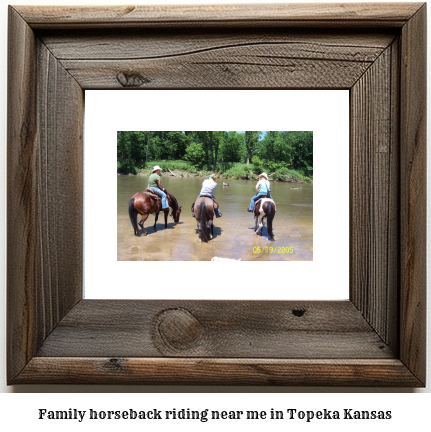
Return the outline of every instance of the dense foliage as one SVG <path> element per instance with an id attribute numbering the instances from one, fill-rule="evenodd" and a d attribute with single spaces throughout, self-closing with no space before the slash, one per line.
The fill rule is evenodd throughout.
<path id="1" fill-rule="evenodd" d="M 247 131 L 243 132 L 229 131 L 119 131 L 117 135 L 117 170 L 121 173 L 133 173 L 148 165 L 152 165 L 154 161 L 187 161 L 190 167 L 226 172 L 228 176 L 238 176 L 238 172 L 246 172 L 252 169 L 269 171 L 274 178 L 286 176 L 292 169 L 307 177 L 313 177 L 313 133 L 309 131 Z M 229 170 L 236 170 L 236 174 L 229 175 Z"/>

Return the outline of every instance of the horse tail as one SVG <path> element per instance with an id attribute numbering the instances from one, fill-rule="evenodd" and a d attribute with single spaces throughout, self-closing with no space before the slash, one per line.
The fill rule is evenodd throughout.
<path id="1" fill-rule="evenodd" d="M 128 208 L 130 220 L 134 230 L 135 235 L 138 235 L 137 214 L 138 214 L 134 206 L 135 202 L 135 199 L 132 197 L 129 202 L 129 206 Z"/>
<path id="2" fill-rule="evenodd" d="M 274 216 L 274 208 L 272 203 L 270 202 L 269 201 L 267 208 L 267 229 L 269 234 L 271 238 L 274 238 L 272 227 L 272 224 Z"/>
<path id="3" fill-rule="evenodd" d="M 204 242 L 208 242 L 210 239 L 210 231 L 207 225 L 206 206 L 204 199 L 200 204 L 200 239 Z"/>

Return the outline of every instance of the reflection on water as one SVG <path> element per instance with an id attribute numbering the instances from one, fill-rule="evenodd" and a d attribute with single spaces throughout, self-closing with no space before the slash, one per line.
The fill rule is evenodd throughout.
<path id="1" fill-rule="evenodd" d="M 128 213 L 128 201 L 137 192 L 146 190 L 148 176 L 117 176 L 117 260 L 123 261 L 198 260 L 210 260 L 215 256 L 234 259 L 264 261 L 313 260 L 313 185 L 271 182 L 272 195 L 276 203 L 276 213 L 273 224 L 275 241 L 268 240 L 266 226 L 261 237 L 254 234 L 254 218 L 247 210 L 251 198 L 254 194 L 256 181 L 229 180 L 229 186 L 223 186 L 220 179 L 215 194 L 224 217 L 214 220 L 214 239 L 208 243 L 199 243 L 195 220 L 191 215 L 190 207 L 199 194 L 203 178 L 191 177 L 186 178 L 162 176 L 162 184 L 174 196 L 182 207 L 180 223 L 174 225 L 173 218 L 168 218 L 168 229 L 164 228 L 163 214 L 159 215 L 157 226 L 158 232 L 153 231 L 154 216 L 149 217 L 145 225 L 148 236 L 135 237 Z M 273 248 L 271 254 L 269 247 Z"/>

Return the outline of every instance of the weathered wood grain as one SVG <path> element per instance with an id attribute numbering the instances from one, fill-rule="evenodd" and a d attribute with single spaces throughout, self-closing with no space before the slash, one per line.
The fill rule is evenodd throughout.
<path id="1" fill-rule="evenodd" d="M 38 107 L 38 126 L 36 166 L 37 205 L 33 212 L 33 217 L 37 225 L 37 237 L 35 253 L 37 264 L 35 270 L 34 289 L 38 294 L 38 310 L 44 323 L 43 338 L 45 338 L 82 295 L 83 249 L 83 116 L 84 92 L 74 79 L 62 66 L 43 44 L 39 42 L 37 56 L 38 85 L 37 89 Z"/>
<path id="2" fill-rule="evenodd" d="M 398 84 L 392 81 L 393 64 L 399 62 L 395 52 L 390 45 L 351 89 L 351 161 L 350 165 L 351 199 L 350 224 L 351 247 L 350 252 L 350 298 L 384 341 L 388 341 L 389 329 L 397 326 L 397 315 L 395 303 L 389 301 L 393 286 L 397 285 L 398 268 L 396 264 L 397 226 L 396 204 L 398 200 L 398 181 L 396 173 L 391 168 L 396 165 L 398 158 L 398 145 L 396 121 L 399 107 L 392 97 L 397 95 L 390 90 Z"/>
<path id="3" fill-rule="evenodd" d="M 124 61 L 104 61 L 94 62 L 64 61 L 65 68 L 74 75 L 84 89 L 125 89 L 129 88 L 138 89 L 224 89 L 247 88 L 269 88 L 308 89 L 310 82 L 314 82 L 317 89 L 334 89 L 338 84 L 340 89 L 347 89 L 351 87 L 371 63 L 322 61 L 295 59 L 260 59 L 254 64 L 251 57 L 248 62 L 242 57 L 232 56 L 228 49 L 222 51 L 219 59 L 212 56 L 210 60 L 206 55 L 193 55 L 186 59 L 157 60 L 139 61 L 134 60 Z"/>
<path id="4" fill-rule="evenodd" d="M 8 376 L 16 376 L 36 353 L 36 343 L 34 331 L 34 317 L 36 313 L 36 301 L 33 286 L 33 277 L 35 269 L 35 258 L 36 228 L 32 214 L 37 205 L 37 197 L 35 191 L 35 173 L 36 107 L 35 38 L 28 26 L 14 10 L 9 9 L 8 47 L 8 102 L 7 106 L 8 120 L 7 137 L 8 141 L 7 152 L 7 206 L 8 210 L 7 221 L 7 306 L 8 328 L 7 348 L 8 362 Z"/>
<path id="5" fill-rule="evenodd" d="M 239 26 L 243 27 L 272 26 L 325 27 L 351 27 L 355 26 L 380 28 L 385 27 L 402 27 L 406 21 L 418 10 L 420 3 L 363 3 L 351 4 L 293 3 L 289 4 L 207 5 L 157 6 L 124 6 L 104 8 L 100 7 L 51 7 L 41 8 L 29 6 L 19 8 L 20 13 L 26 21 L 35 29 L 52 29 L 70 27 L 76 28 L 151 27 L 195 27 L 197 23 L 201 27 L 209 26 L 224 27 Z"/>
<path id="6" fill-rule="evenodd" d="M 12 376 L 17 374 L 34 355 L 50 332 L 82 296 L 82 167 L 83 91 L 76 82 L 33 35 L 31 28 L 10 8 L 9 23 L 9 82 L 8 115 L 11 120 L 8 129 L 8 348 L 8 371 Z"/>
<path id="7" fill-rule="evenodd" d="M 8 135 L 8 383 L 136 383 L 424 386 L 425 380 L 425 44 L 425 6 L 420 4 L 374 4 L 184 7 L 44 8 L 9 8 Z M 82 301 L 82 149 L 83 89 L 91 88 L 205 88 L 347 88 L 351 90 L 350 300 L 345 302 L 298 302 L 104 301 Z M 109 28 L 111 36 L 102 36 L 99 30 Z"/>
<path id="8" fill-rule="evenodd" d="M 426 342 L 426 185 L 426 124 L 427 120 L 425 83 L 426 79 L 426 4 L 422 7 L 403 28 L 401 40 L 401 63 L 402 67 L 401 84 L 401 139 L 402 143 L 400 159 L 400 220 L 402 228 L 400 242 L 400 295 L 401 299 L 400 354 L 401 358 L 418 378 L 424 381 L 426 373 L 425 356 L 420 354 Z"/>
<path id="9" fill-rule="evenodd" d="M 83 300 L 60 323 L 48 337 L 37 356 L 62 357 L 87 357 L 93 355 L 97 357 L 117 356 L 128 357 L 155 357 L 159 355 L 197 357 L 232 358 L 329 358 L 392 358 L 394 354 L 363 318 L 362 314 L 348 301 L 340 302 L 317 302 L 229 301 L 107 301 Z M 185 312 L 194 320 L 190 323 L 199 325 L 199 330 L 191 340 L 188 336 L 191 326 L 187 327 L 184 318 Z M 161 327 L 158 318 L 161 313 L 171 312 L 169 335 L 165 327 Z"/>
<path id="10" fill-rule="evenodd" d="M 328 359 L 324 360 L 254 359 L 237 359 L 137 358 L 75 358 L 71 359 L 34 357 L 28 366 L 18 378 L 17 383 L 58 383 L 75 384 L 79 383 L 94 384 L 103 383 L 108 384 L 154 384 L 227 385 L 261 385 L 272 386 L 276 385 L 295 386 L 343 386 L 350 387 L 354 385 L 368 387 L 391 387 L 395 386 L 412 387 L 421 386 L 421 382 L 415 378 L 400 360 L 346 360 Z"/>
<path id="11" fill-rule="evenodd" d="M 308 88 L 310 81 L 317 88 L 351 88 L 395 37 L 394 31 L 375 34 L 365 34 L 343 33 L 336 36 L 331 32 L 317 34 L 308 32 L 265 32 L 259 31 L 227 34 L 223 33 L 195 32 L 158 33 L 156 37 L 153 32 L 141 32 L 131 35 L 122 33 L 112 34 L 105 41 L 99 33 L 68 35 L 60 40 L 49 35 L 42 36 L 42 40 L 80 84 L 85 89 L 120 88 L 228 88 L 244 87 L 253 88 Z"/>
<path id="12" fill-rule="evenodd" d="M 312 58 L 324 60 L 355 61 L 375 61 L 379 54 L 390 45 L 396 36 L 396 31 L 389 29 L 385 31 L 360 33 L 347 30 L 335 33 L 328 30 L 313 31 L 288 29 L 279 29 L 272 31 L 261 29 L 236 30 L 232 29 L 221 32 L 200 29 L 169 31 L 145 31 L 141 29 L 126 31 L 112 31 L 107 34 L 103 31 L 92 31 L 66 32 L 60 35 L 53 35 L 51 31 L 38 32 L 40 39 L 58 60 L 127 60 L 160 59 L 176 56 L 184 56 L 228 48 L 255 47 L 261 51 L 261 58 L 272 56 L 267 51 L 267 46 L 278 44 L 284 45 L 291 44 L 288 48 L 281 46 L 279 55 L 283 58 Z"/>
<path id="13" fill-rule="evenodd" d="M 398 38 L 390 47 L 391 53 L 391 88 L 389 89 L 391 97 L 391 106 L 390 110 L 391 126 L 390 130 L 391 154 L 388 167 L 388 185 L 387 196 L 389 197 L 387 207 L 388 212 L 387 217 L 387 225 L 388 241 L 386 246 L 387 250 L 387 283 L 385 293 L 385 301 L 384 305 L 386 316 L 386 336 L 385 340 L 392 348 L 394 352 L 399 352 L 400 345 L 399 340 L 400 315 L 399 310 L 400 303 L 399 294 L 399 290 L 393 287 L 400 287 L 399 254 L 399 235 L 401 227 L 399 210 L 400 194 L 399 186 L 400 184 L 400 171 L 399 167 L 401 140 L 400 139 L 400 123 L 398 119 L 400 118 L 400 77 L 401 73 L 399 65 L 400 53 L 400 42 Z"/>

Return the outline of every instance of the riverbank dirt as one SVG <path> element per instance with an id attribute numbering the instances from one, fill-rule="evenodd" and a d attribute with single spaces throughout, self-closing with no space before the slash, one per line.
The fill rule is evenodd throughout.
<path id="1" fill-rule="evenodd" d="M 175 170 L 164 170 L 163 176 L 168 177 L 193 178 L 206 178 L 211 172 L 204 171 L 192 172 L 185 170 L 173 169 Z M 229 180 L 253 180 L 257 181 L 259 173 L 255 173 L 251 170 L 249 175 L 245 175 L 240 178 L 234 177 L 230 177 L 223 174 L 219 175 L 219 179 L 228 181 Z M 305 181 L 298 178 L 294 178 L 282 179 L 281 178 L 275 179 L 269 179 L 272 181 L 277 182 L 300 183 L 310 184 L 313 181 Z M 135 175 L 143 177 L 151 175 L 151 169 L 145 169 L 137 174 L 125 174 L 117 173 L 118 176 L 130 176 Z"/>

